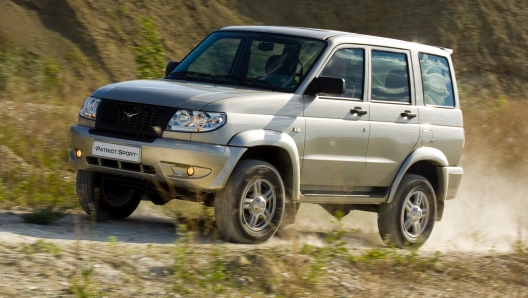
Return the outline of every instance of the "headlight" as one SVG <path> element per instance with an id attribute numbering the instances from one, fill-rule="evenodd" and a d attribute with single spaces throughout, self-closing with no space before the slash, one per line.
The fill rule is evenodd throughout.
<path id="1" fill-rule="evenodd" d="M 168 124 L 166 130 L 172 131 L 189 132 L 204 132 L 214 130 L 221 127 L 226 123 L 227 117 L 225 113 L 214 113 L 198 111 L 180 109 L 173 115 Z"/>
<path id="2" fill-rule="evenodd" d="M 91 120 L 95 120 L 96 116 L 97 108 L 101 100 L 100 98 L 96 98 L 89 96 L 85 101 L 80 111 L 80 116 Z"/>

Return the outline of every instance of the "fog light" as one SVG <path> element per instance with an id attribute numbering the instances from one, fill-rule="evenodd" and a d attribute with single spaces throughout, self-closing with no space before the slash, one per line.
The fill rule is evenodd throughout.
<path id="1" fill-rule="evenodd" d="M 82 153 L 80 149 L 75 149 L 75 155 L 78 159 L 79 158 L 82 156 Z"/>
<path id="2" fill-rule="evenodd" d="M 187 174 L 190 176 L 194 175 L 194 168 L 191 166 L 190 165 L 187 169 Z"/>

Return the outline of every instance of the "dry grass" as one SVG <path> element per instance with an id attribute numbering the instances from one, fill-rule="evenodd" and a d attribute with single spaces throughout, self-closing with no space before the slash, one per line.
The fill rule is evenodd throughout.
<path id="1" fill-rule="evenodd" d="M 180 296 L 185 297 L 311 297 L 383 296 L 396 297 L 403 296 L 454 297 L 483 295 L 487 297 L 525 297 L 528 286 L 528 258 L 526 253 L 486 254 L 465 253 L 447 254 L 397 250 L 389 248 L 353 249 L 333 254 L 304 253 L 294 246 L 293 240 L 266 247 L 233 245 L 224 243 L 210 244 L 199 244 L 205 240 L 199 236 L 200 230 L 187 230 L 180 228 L 178 241 L 172 245 L 125 243 L 114 237 L 110 237 L 107 243 L 79 241 L 59 242 L 38 240 L 32 243 L 20 245 L 15 242 L 3 242 L 0 246 L 0 254 L 7 257 L 0 259 L 3 270 L 3 280 L 0 290 L 3 294 L 23 296 L 33 293 L 37 289 L 46 296 L 65 294 L 80 297 Z M 332 243 L 316 248 L 322 250 L 331 249 Z M 80 225 L 94 224 L 81 220 Z"/>
<path id="2" fill-rule="evenodd" d="M 468 94 L 464 94 L 463 100 L 464 122 L 466 134 L 466 144 L 464 154 L 469 157 L 474 157 L 480 159 L 485 158 L 492 166 L 505 167 L 509 168 L 514 172 L 521 170 L 528 164 L 528 152 L 524 149 L 528 147 L 528 120 L 525 115 L 528 108 L 528 102 L 502 95 L 488 96 L 485 94 L 478 96 Z"/>

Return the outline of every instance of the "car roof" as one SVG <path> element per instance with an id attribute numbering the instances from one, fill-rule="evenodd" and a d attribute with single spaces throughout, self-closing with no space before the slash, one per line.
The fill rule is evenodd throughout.
<path id="1" fill-rule="evenodd" d="M 276 26 L 230 26 L 218 29 L 218 31 L 239 31 L 256 32 L 282 34 L 288 35 L 305 37 L 322 40 L 338 40 L 342 43 L 352 43 L 373 45 L 412 49 L 427 50 L 446 55 L 450 55 L 453 51 L 447 48 L 430 46 L 422 44 L 400 40 L 382 37 L 333 30 L 298 27 Z"/>

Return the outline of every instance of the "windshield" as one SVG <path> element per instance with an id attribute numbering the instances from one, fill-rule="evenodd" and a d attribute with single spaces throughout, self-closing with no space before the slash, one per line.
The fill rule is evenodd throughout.
<path id="1" fill-rule="evenodd" d="M 289 92 L 293 92 L 302 81 L 326 45 L 325 41 L 276 34 L 220 31 L 212 34 L 184 59 L 173 72 L 165 78 L 172 79 L 209 81 L 215 84 L 233 84 L 259 88 Z"/>

